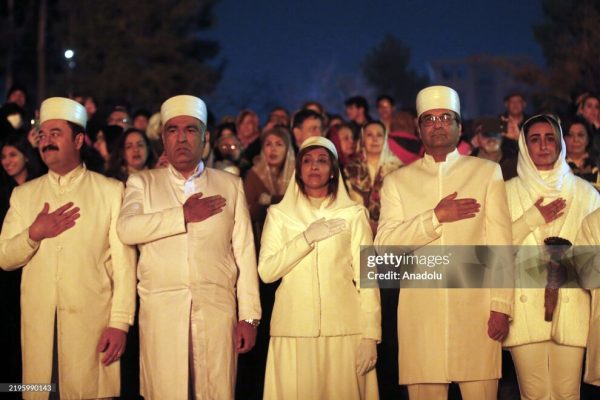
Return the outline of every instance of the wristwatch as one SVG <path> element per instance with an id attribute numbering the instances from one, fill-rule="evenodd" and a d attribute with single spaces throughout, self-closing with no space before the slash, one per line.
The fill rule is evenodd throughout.
<path id="1" fill-rule="evenodd" d="M 251 325 L 252 327 L 257 328 L 260 324 L 260 320 L 258 319 L 244 319 L 243 321 Z"/>

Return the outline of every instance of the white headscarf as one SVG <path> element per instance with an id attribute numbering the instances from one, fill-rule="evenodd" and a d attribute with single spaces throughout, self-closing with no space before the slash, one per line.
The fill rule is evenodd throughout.
<path id="1" fill-rule="evenodd" d="M 523 125 L 518 142 L 519 146 L 519 151 L 517 167 L 518 176 L 520 177 L 532 200 L 535 201 L 540 197 L 549 198 L 570 197 L 571 188 L 574 183 L 574 176 L 569 166 L 566 161 L 566 147 L 560 125 L 554 117 L 547 115 L 537 115 L 528 119 Z M 541 119 L 539 122 L 546 122 L 550 124 L 560 146 L 560 152 L 551 170 L 541 172 L 537 168 L 530 157 L 526 143 L 525 130 L 530 126 L 533 119 Z"/>
<path id="2" fill-rule="evenodd" d="M 284 196 L 281 202 L 273 206 L 283 211 L 286 217 L 295 222 L 307 226 L 314 221 L 323 217 L 328 219 L 339 217 L 338 212 L 349 207 L 358 207 L 357 203 L 350 199 L 344 185 L 342 176 L 340 171 L 339 176 L 339 182 L 335 199 L 336 200 L 324 201 L 319 209 L 314 208 L 311 204 L 309 199 L 300 190 L 296 182 L 295 175 L 291 178 Z M 331 152 L 337 160 L 337 153 L 332 142 L 323 137 L 311 137 L 303 142 L 300 151 L 311 146 L 317 146 L 325 148 Z"/>

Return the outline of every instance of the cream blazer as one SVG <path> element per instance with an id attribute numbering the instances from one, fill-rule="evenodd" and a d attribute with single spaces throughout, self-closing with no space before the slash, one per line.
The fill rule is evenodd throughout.
<path id="1" fill-rule="evenodd" d="M 293 177 L 282 202 L 269 208 L 263 232 L 258 270 L 263 281 L 269 283 L 282 279 L 277 291 L 270 327 L 270 336 L 307 337 L 357 335 L 381 341 L 381 316 L 379 292 L 376 287 L 360 288 L 360 255 L 361 245 L 368 246 L 372 245 L 372 236 L 365 208 L 350 200 L 341 180 L 337 198 L 332 204 L 326 199 L 318 209 L 311 206 L 306 197 L 300 193 Z M 346 221 L 348 229 L 327 239 L 309 245 L 303 234 L 310 224 L 321 218 L 340 218 Z"/>
<path id="2" fill-rule="evenodd" d="M 590 300 L 588 291 L 577 287 L 566 287 L 559 290 L 558 303 L 551 322 L 544 321 L 544 289 L 531 282 L 532 269 L 537 272 L 539 266 L 548 263 L 544 253 L 537 252 L 546 236 L 559 236 L 574 242 L 582 222 L 585 217 L 600 206 L 600 195 L 589 183 L 573 175 L 567 206 L 563 216 L 547 225 L 542 216 L 533 204 L 538 199 L 530 199 L 528 194 L 520 177 L 515 177 L 507 182 L 507 191 L 509 206 L 513 221 L 513 237 L 516 245 L 521 246 L 517 252 L 517 286 L 515 294 L 514 316 L 509 334 L 502 345 L 508 347 L 551 340 L 563 345 L 585 347 L 588 337 L 588 323 L 590 316 Z M 546 203 L 554 199 L 544 199 Z"/>
<path id="3" fill-rule="evenodd" d="M 140 252 L 138 271 L 140 303 L 141 391 L 146 399 L 187 399 L 190 337 L 195 350 L 200 356 L 194 358 L 194 368 L 200 376 L 196 385 L 208 399 L 233 398 L 236 372 L 235 329 L 238 319 L 260 319 L 261 313 L 253 236 L 242 181 L 229 173 L 207 168 L 195 180 L 196 191 L 207 197 L 219 194 L 228 201 L 222 212 L 200 222 L 185 224 L 182 205 L 186 199 L 184 195 L 184 179 L 172 166 L 167 168 L 144 171 L 129 178 L 117 228 L 120 237 L 125 243 L 138 245 Z M 190 314 L 195 322 L 194 331 L 190 335 Z"/>
<path id="4" fill-rule="evenodd" d="M 385 179 L 381 194 L 382 209 L 375 246 L 398 245 L 418 249 L 429 245 L 511 245 L 511 222 L 508 210 L 504 183 L 499 165 L 483 159 L 461 155 L 455 150 L 447 155 L 446 161 L 438 163 L 429 155 L 388 175 Z M 436 383 L 496 379 L 501 376 L 501 344 L 488 337 L 487 330 L 491 310 L 512 316 L 513 289 L 400 289 L 398 310 L 399 384 Z M 459 198 L 475 198 L 482 206 L 475 218 L 440 224 L 434 217 L 434 209 L 440 200 L 456 191 Z"/>
<path id="5" fill-rule="evenodd" d="M 596 210 L 584 219 L 575 242 L 576 246 L 582 246 L 578 255 L 578 247 L 575 248 L 576 257 L 576 261 L 575 265 L 583 286 L 587 288 L 591 289 L 591 304 L 588 341 L 587 342 L 586 365 L 584 377 L 585 382 L 593 385 L 600 386 L 600 272 L 600 252 L 597 252 L 600 241 L 600 210 Z"/>
<path id="6" fill-rule="evenodd" d="M 92 398 L 115 397 L 120 395 L 119 361 L 105 367 L 100 361 L 103 355 L 97 352 L 98 341 L 103 330 L 109 326 L 125 330 L 133 323 L 135 308 L 135 250 L 120 241 L 115 230 L 123 192 L 123 185 L 117 181 L 92 172 L 81 166 L 62 177 L 52 172 L 15 188 L 11 198 L 11 206 L 3 225 L 0 237 L 0 266 L 7 271 L 23 266 L 21 286 L 21 313 L 23 364 L 23 383 L 48 383 L 51 379 L 53 342 L 55 315 L 57 324 L 58 363 L 60 372 L 60 398 Z M 80 216 L 74 227 L 53 238 L 44 239 L 36 246 L 28 240 L 28 229 L 47 201 L 52 211 L 70 201 L 80 208 Z M 47 399 L 47 393 L 24 393 L 26 399 Z"/>

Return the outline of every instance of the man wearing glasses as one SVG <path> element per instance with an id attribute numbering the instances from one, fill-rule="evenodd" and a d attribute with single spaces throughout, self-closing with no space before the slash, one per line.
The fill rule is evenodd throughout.
<path id="1" fill-rule="evenodd" d="M 375 242 L 378 246 L 399 245 L 427 251 L 424 246 L 447 245 L 511 245 L 511 222 L 501 170 L 496 163 L 473 157 L 461 156 L 456 149 L 461 130 L 459 97 L 456 91 L 443 85 L 424 88 L 417 96 L 418 131 L 426 152 L 423 158 L 387 176 L 381 193 L 382 203 L 380 223 Z M 450 382 L 458 382 L 463 399 L 496 399 L 498 383 L 501 373 L 501 342 L 507 335 L 513 300 L 513 289 L 497 289 L 401 288 L 398 309 L 399 364 L 399 383 L 408 386 L 410 400 L 426 400 L 446 399 Z"/>

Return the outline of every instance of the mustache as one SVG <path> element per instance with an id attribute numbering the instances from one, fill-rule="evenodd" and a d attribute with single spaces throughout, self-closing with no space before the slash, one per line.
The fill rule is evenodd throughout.
<path id="1" fill-rule="evenodd" d="M 58 151 L 59 150 L 57 146 L 50 144 L 48 145 L 43 147 L 42 150 L 43 153 L 47 151 L 52 150 Z"/>

